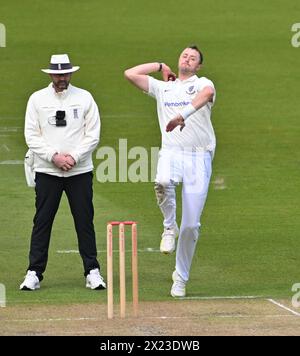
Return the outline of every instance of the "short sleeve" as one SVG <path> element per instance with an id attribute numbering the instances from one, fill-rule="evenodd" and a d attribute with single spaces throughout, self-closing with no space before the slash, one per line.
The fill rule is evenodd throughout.
<path id="1" fill-rule="evenodd" d="M 215 102 L 216 94 L 216 90 L 213 82 L 207 78 L 206 77 L 202 77 L 198 79 L 197 91 L 199 92 L 204 89 L 204 88 L 208 86 L 213 88 L 215 93 L 214 94 L 213 98 L 213 102 Z"/>
<path id="2" fill-rule="evenodd" d="M 148 76 L 149 80 L 149 88 L 148 95 L 153 97 L 156 98 L 159 96 L 160 88 L 161 88 L 161 84 L 162 82 L 150 76 Z"/>

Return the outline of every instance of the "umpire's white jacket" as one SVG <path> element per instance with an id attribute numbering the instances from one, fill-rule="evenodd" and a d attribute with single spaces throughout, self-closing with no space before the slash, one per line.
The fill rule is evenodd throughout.
<path id="1" fill-rule="evenodd" d="M 28 101 L 25 120 L 25 136 L 26 142 L 29 148 L 34 154 L 34 171 L 45 173 L 62 177 L 67 177 L 88 172 L 93 170 L 92 153 L 98 145 L 100 133 L 100 118 L 98 108 L 91 94 L 85 90 L 69 85 L 68 89 L 60 93 L 56 93 L 51 83 L 49 86 L 32 94 Z M 56 167 L 52 162 L 52 158 L 55 153 L 69 154 L 76 160 L 76 165 L 69 171 L 65 172 Z M 65 111 L 66 126 L 56 126 L 56 111 Z"/>

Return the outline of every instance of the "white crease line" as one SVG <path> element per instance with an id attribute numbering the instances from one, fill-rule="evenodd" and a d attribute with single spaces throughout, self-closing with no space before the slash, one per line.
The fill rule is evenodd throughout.
<path id="1" fill-rule="evenodd" d="M 0 116 L 0 120 L 21 120 L 24 118 L 20 117 L 6 117 Z"/>
<path id="2" fill-rule="evenodd" d="M 0 132 L 18 132 L 24 129 L 21 127 L 0 127 Z"/>
<path id="3" fill-rule="evenodd" d="M 287 311 L 288 311 L 294 315 L 300 317 L 300 313 L 296 312 L 293 310 L 279 303 L 272 299 L 267 299 L 267 301 L 271 302 L 271 303 L 276 305 L 277 306 Z"/>
<path id="4" fill-rule="evenodd" d="M 233 314 L 223 315 L 216 315 L 213 313 L 209 314 L 202 315 L 194 316 L 196 315 L 190 316 L 141 316 L 137 318 L 130 317 L 126 319 L 150 319 L 169 320 L 184 319 L 191 320 L 189 319 L 210 318 L 238 318 L 242 319 L 259 318 L 273 318 L 292 317 L 292 315 L 281 314 L 269 315 L 261 315 L 263 314 L 255 315 L 256 314 L 250 315 Z M 85 317 L 81 317 L 77 318 L 52 318 L 46 319 L 48 318 L 30 319 L 2 319 L 2 322 L 23 322 L 21 323 L 28 322 L 58 322 L 73 321 L 71 322 L 78 321 L 98 321 L 103 320 L 103 318 Z M 114 318 L 118 320 L 118 317 Z"/>
<path id="5" fill-rule="evenodd" d="M 171 298 L 173 299 L 171 300 L 177 300 L 175 301 L 184 300 L 210 300 L 238 300 L 236 299 L 245 300 L 253 300 L 257 299 L 266 300 L 266 296 L 211 296 L 213 297 L 205 296 L 195 296 L 193 297 Z M 24 301 L 26 300 L 22 301 L 21 300 L 20 304 L 31 303 L 35 303 L 39 304 L 41 300 L 36 300 Z M 50 303 L 54 300 L 50 299 L 43 299 L 43 302 L 48 302 Z M 15 302 L 17 304 L 20 302 Z"/>
<path id="6" fill-rule="evenodd" d="M 208 314 L 196 316 L 176 317 L 177 316 L 172 317 L 168 316 L 161 316 L 155 317 L 157 316 L 149 317 L 145 317 L 143 318 L 152 319 L 195 319 L 211 317 L 218 318 L 246 318 L 244 319 L 253 318 L 260 318 L 258 317 L 265 318 L 273 318 L 292 317 L 292 315 L 281 314 L 269 315 L 265 315 L 261 314 L 257 315 L 253 314 L 254 315 L 243 315 L 239 314 L 217 315 L 213 313 L 209 314 Z"/>
<path id="7" fill-rule="evenodd" d="M 179 300 L 219 300 L 226 299 L 233 300 L 242 299 L 240 300 L 246 299 L 250 299 L 248 300 L 255 299 L 261 299 L 265 297 L 261 296 L 218 296 L 206 297 L 198 296 L 194 296 L 192 297 L 179 297 L 174 299 Z"/>
<path id="8" fill-rule="evenodd" d="M 92 318 L 83 317 L 79 318 L 61 318 L 37 319 L 15 319 L 11 320 L 7 319 L 6 321 L 17 322 L 44 322 L 63 321 L 93 321 L 102 320 L 99 318 Z"/>
<path id="9" fill-rule="evenodd" d="M 78 254 L 80 252 L 77 250 L 57 250 L 59 251 L 55 251 L 59 254 L 70 254 L 74 253 Z"/>
<path id="10" fill-rule="evenodd" d="M 0 161 L 0 165 L 23 165 L 24 163 L 24 161 L 18 160 L 7 160 L 5 161 Z"/>
<path id="11" fill-rule="evenodd" d="M 289 317 L 293 317 L 293 315 L 281 314 L 277 314 L 271 315 L 273 314 L 267 315 L 260 314 L 258 315 L 254 315 L 256 314 L 250 315 L 240 315 L 236 314 L 238 315 L 219 315 L 214 317 L 223 318 L 243 318 L 247 319 L 254 318 L 278 318 Z"/>
<path id="12" fill-rule="evenodd" d="M 57 250 L 56 253 L 61 254 L 77 254 L 80 252 L 77 250 Z M 156 252 L 154 253 L 160 252 L 160 250 L 152 248 L 148 248 L 141 250 L 140 248 L 138 251 L 139 253 L 152 252 Z M 103 251 L 98 252 L 99 254 L 107 252 L 103 250 Z M 113 250 L 114 254 L 115 253 L 119 252 L 119 250 Z M 130 250 L 129 250 L 124 251 L 128 253 L 133 252 Z"/>

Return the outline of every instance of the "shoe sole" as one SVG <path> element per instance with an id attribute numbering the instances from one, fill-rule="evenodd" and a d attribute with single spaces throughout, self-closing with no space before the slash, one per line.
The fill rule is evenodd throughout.
<path id="1" fill-rule="evenodd" d="M 161 253 L 167 255 L 173 254 L 172 253 L 176 250 L 170 251 L 166 251 L 160 250 Z"/>
<path id="2" fill-rule="evenodd" d="M 93 289 L 94 290 L 104 290 L 107 288 L 102 285 L 99 285 L 99 286 Z"/>
<path id="3" fill-rule="evenodd" d="M 163 250 L 160 246 L 160 251 L 162 254 L 166 254 L 167 255 L 171 254 L 175 251 L 176 247 L 175 245 L 174 249 L 170 250 Z"/>
<path id="4" fill-rule="evenodd" d="M 33 289 L 28 288 L 27 286 L 22 286 L 24 287 L 20 288 L 20 290 L 27 291 L 33 291 L 40 288 L 39 286 Z"/>
<path id="5" fill-rule="evenodd" d="M 186 295 L 187 294 L 181 295 L 180 296 L 175 294 L 171 292 L 172 293 L 170 293 L 173 298 L 184 298 Z"/>
<path id="6" fill-rule="evenodd" d="M 107 287 L 101 284 L 95 288 L 92 288 L 90 284 L 86 284 L 86 288 L 88 288 L 94 290 L 105 290 L 106 288 Z"/>

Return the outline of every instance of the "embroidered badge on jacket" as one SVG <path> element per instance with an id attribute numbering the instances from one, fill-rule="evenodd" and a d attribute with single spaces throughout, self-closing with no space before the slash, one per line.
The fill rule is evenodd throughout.
<path id="1" fill-rule="evenodd" d="M 188 89 L 188 91 L 186 93 L 190 95 L 195 94 L 194 86 L 190 86 Z"/>
<path id="2" fill-rule="evenodd" d="M 78 109 L 73 109 L 74 119 L 78 119 L 79 118 L 78 115 Z"/>

